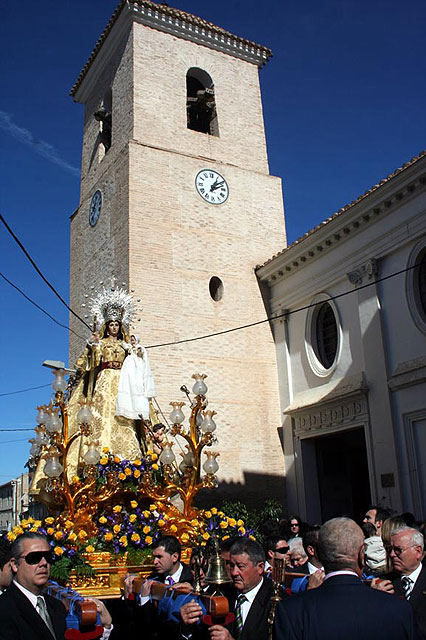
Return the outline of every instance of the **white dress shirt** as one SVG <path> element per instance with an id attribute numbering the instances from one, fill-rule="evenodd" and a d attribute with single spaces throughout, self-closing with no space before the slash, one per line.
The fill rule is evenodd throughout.
<path id="1" fill-rule="evenodd" d="M 324 571 L 324 569 L 323 567 L 319 567 L 319 568 L 315 566 L 308 561 L 307 563 L 307 567 L 310 575 L 318 571 L 319 570 Z"/>
<path id="2" fill-rule="evenodd" d="M 405 577 L 409 578 L 411 582 L 410 586 L 410 590 L 408 593 L 409 597 L 410 596 L 417 580 L 421 572 L 422 568 L 422 563 L 419 563 L 418 567 L 410 574 L 406 575 Z M 401 574 L 401 578 L 403 577 Z"/>
<path id="3" fill-rule="evenodd" d="M 241 608 L 241 613 L 243 625 L 244 625 L 249 612 L 253 602 L 255 598 L 263 583 L 263 576 L 259 583 L 252 589 L 248 592 L 244 594 L 247 599 L 242 603 Z"/>

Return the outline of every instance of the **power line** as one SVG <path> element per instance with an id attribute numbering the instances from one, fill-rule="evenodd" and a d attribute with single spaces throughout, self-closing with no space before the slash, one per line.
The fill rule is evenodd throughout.
<path id="1" fill-rule="evenodd" d="M 23 393 L 29 391 L 35 390 L 51 386 L 49 383 L 46 384 L 32 387 L 20 390 L 9 392 L 2 393 L 1 392 L 0 397 L 7 396 L 15 394 Z"/>
<path id="2" fill-rule="evenodd" d="M 75 312 L 74 312 L 53 286 L 47 279 L 43 274 L 29 254 L 22 243 L 14 233 L 7 223 L 2 214 L 0 214 L 0 220 L 6 228 L 9 233 L 24 253 L 34 268 L 43 280 L 47 285 L 72 314 L 79 320 L 91 331 L 91 327 Z"/>
<path id="3" fill-rule="evenodd" d="M 18 432 L 31 431 L 35 430 L 32 428 L 0 428 L 0 432 Z"/>
<path id="4" fill-rule="evenodd" d="M 183 343 L 192 342 L 230 333 L 244 329 L 260 325 L 275 320 L 292 315 L 301 311 L 307 310 L 320 304 L 323 304 L 323 301 L 309 304 L 299 308 L 270 316 L 262 320 L 235 327 L 217 332 L 182 340 L 172 342 L 149 345 L 145 347 L 146 349 L 177 345 Z M 355 289 L 351 289 L 335 296 L 331 296 L 326 300 L 336 300 L 371 286 L 407 272 L 419 266 L 416 264 L 393 273 L 360 286 Z"/>
<path id="5" fill-rule="evenodd" d="M 0 272 L 0 276 L 12 287 L 16 290 L 27 300 L 43 313 L 47 316 L 54 322 L 58 325 L 66 329 L 71 332 L 79 338 L 85 339 L 77 333 L 72 329 L 66 325 L 63 324 L 57 320 L 49 313 L 37 303 L 28 296 L 16 285 L 7 278 L 4 274 Z"/>
<path id="6" fill-rule="evenodd" d="M 25 439 L 20 439 L 5 441 L 0 441 L 0 444 L 6 444 L 20 442 L 28 441 L 27 438 L 23 438 Z"/>

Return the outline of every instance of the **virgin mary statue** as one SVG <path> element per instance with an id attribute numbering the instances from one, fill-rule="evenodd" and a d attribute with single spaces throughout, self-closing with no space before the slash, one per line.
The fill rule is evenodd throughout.
<path id="1" fill-rule="evenodd" d="M 124 459 L 135 460 L 141 455 L 141 445 L 145 450 L 143 426 L 138 434 L 136 429 L 141 420 L 149 421 L 151 400 L 156 394 L 146 351 L 138 342 L 136 337 L 129 338 L 128 332 L 134 309 L 133 297 L 123 290 L 112 287 L 103 289 L 93 300 L 91 307 L 95 320 L 94 324 L 95 328 L 75 366 L 80 380 L 70 398 L 68 406 L 70 435 L 79 428 L 77 414 L 82 402 L 87 401 L 93 415 L 90 440 L 97 442 L 100 448 L 108 448 L 109 452 Z M 82 444 L 83 438 L 78 438 L 68 457 L 70 467 L 75 471 L 85 452 L 85 446 L 89 443 Z M 103 320 L 99 332 L 97 328 L 97 318 Z"/>

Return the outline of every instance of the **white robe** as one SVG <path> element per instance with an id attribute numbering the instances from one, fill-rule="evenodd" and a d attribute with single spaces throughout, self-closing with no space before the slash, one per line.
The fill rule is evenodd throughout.
<path id="1" fill-rule="evenodd" d="M 134 347 L 127 345 L 130 354 L 125 358 L 121 369 L 116 404 L 115 415 L 133 419 L 139 419 L 141 414 L 145 420 L 150 418 L 149 403 L 149 399 L 156 395 L 154 382 L 151 371 L 148 356 L 145 348 L 138 344 Z"/>

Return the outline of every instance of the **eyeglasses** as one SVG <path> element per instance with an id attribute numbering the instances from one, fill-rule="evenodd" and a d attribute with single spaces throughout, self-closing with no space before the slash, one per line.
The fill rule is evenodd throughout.
<path id="1" fill-rule="evenodd" d="M 296 527 L 297 526 L 298 528 L 299 524 L 297 522 L 295 523 L 291 523 L 291 527 Z"/>
<path id="2" fill-rule="evenodd" d="M 412 547 L 416 546 L 418 545 L 413 544 L 404 548 L 392 546 L 386 546 L 385 549 L 386 553 L 390 555 L 393 551 L 394 552 L 396 556 L 400 557 L 401 556 L 403 552 Z"/>
<path id="3" fill-rule="evenodd" d="M 39 564 L 42 559 L 44 558 L 48 564 L 52 564 L 54 559 L 51 550 L 47 550 L 45 551 L 38 551 L 30 552 L 26 555 L 18 556 L 18 558 L 23 558 L 28 565 L 35 565 Z"/>
<path id="4" fill-rule="evenodd" d="M 284 554 L 288 553 L 289 549 L 289 546 L 283 546 L 279 548 L 275 548 L 274 551 L 277 553 Z"/>

